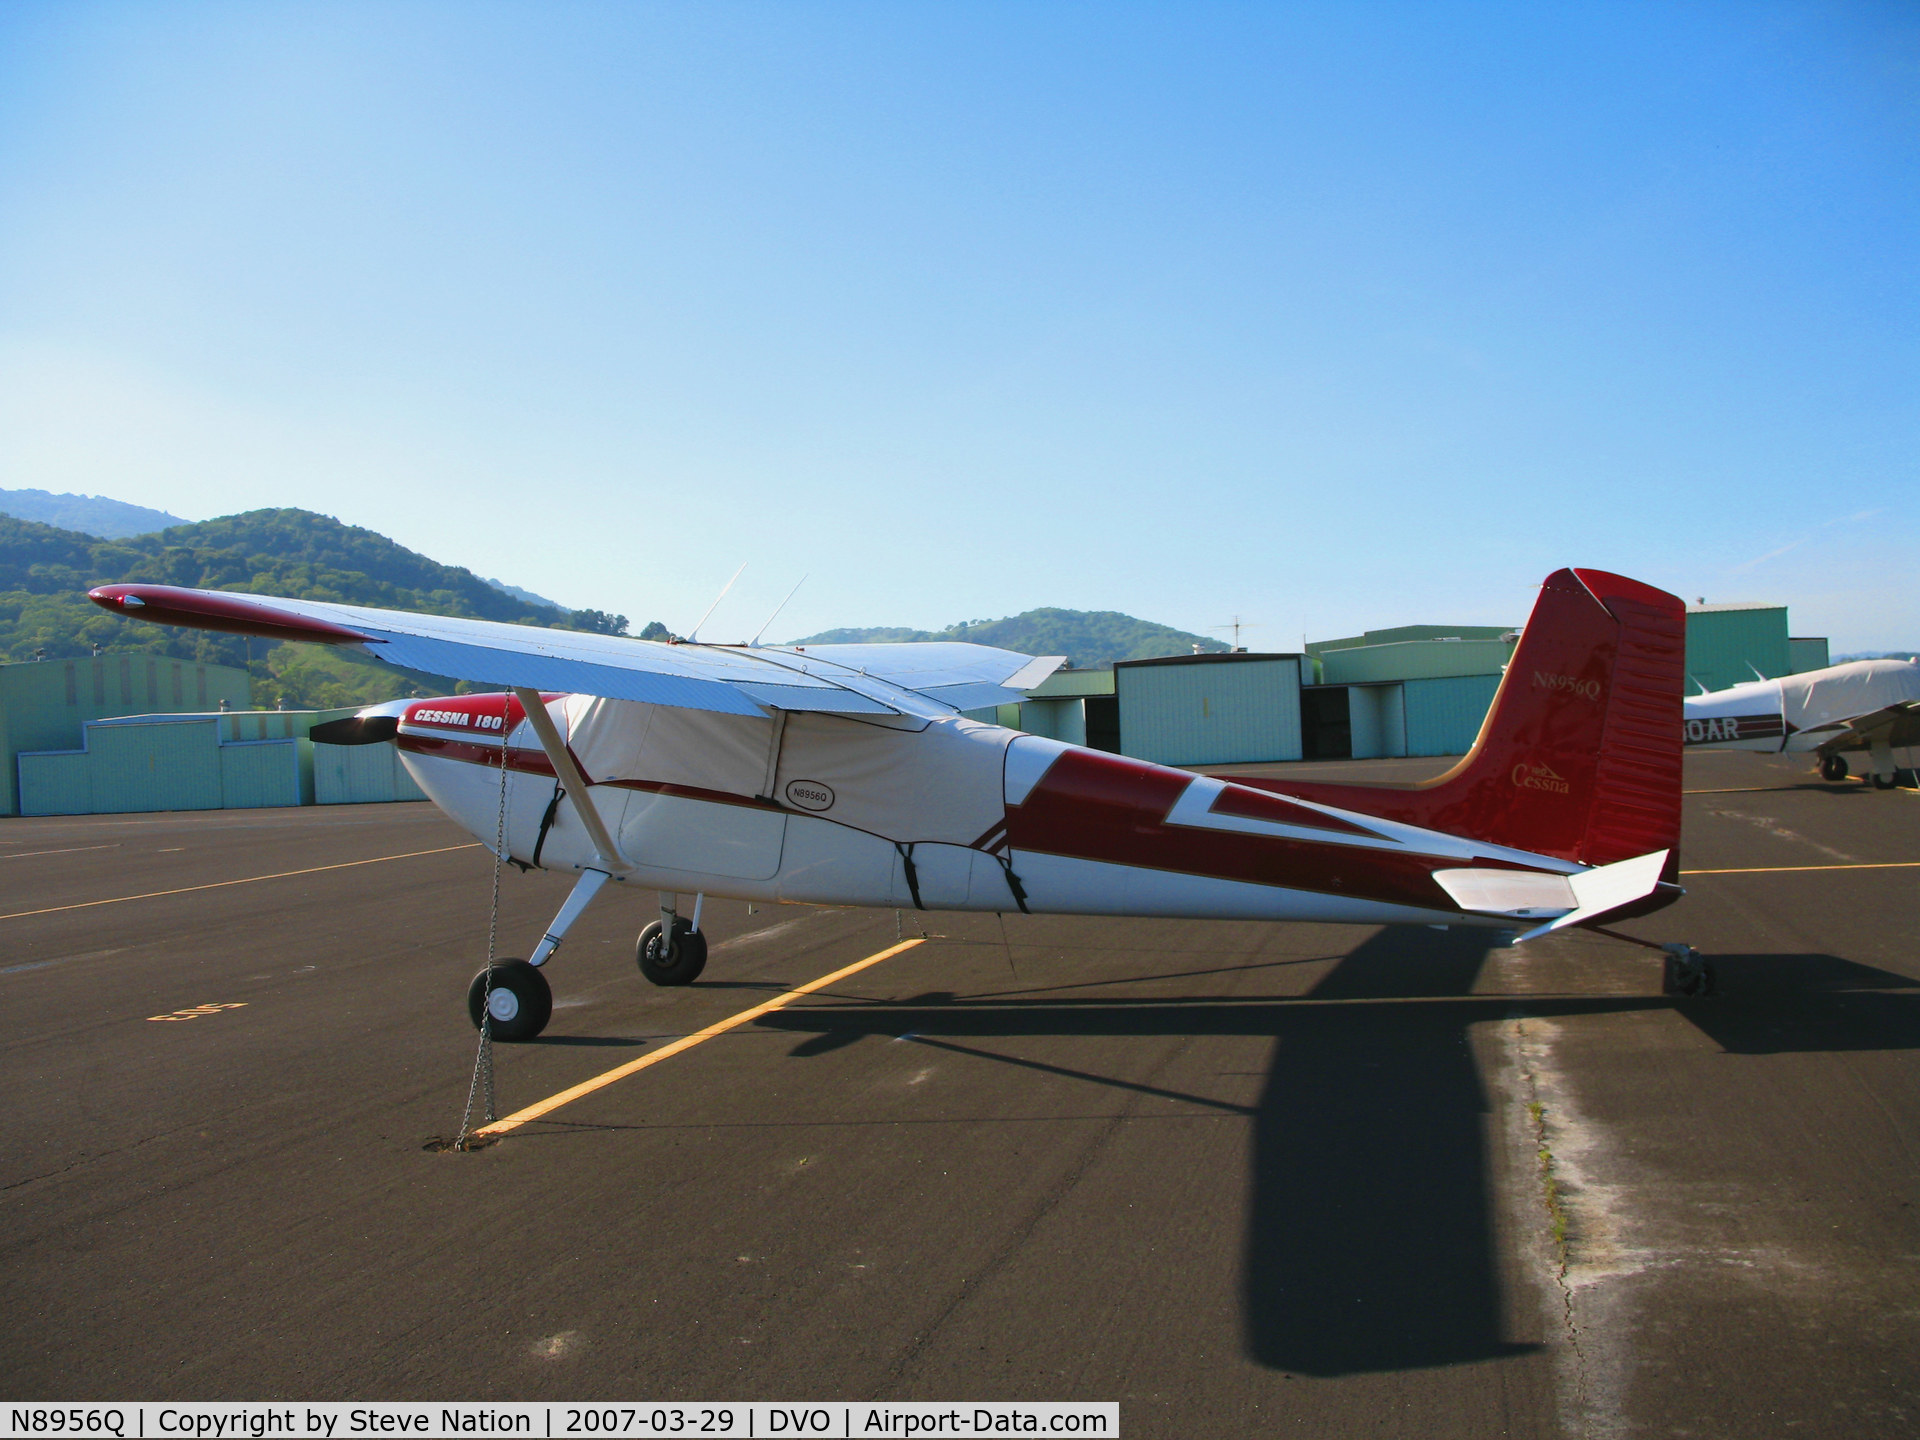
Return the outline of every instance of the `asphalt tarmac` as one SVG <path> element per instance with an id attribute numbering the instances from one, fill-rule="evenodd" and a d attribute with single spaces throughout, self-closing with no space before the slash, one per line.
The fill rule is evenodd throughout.
<path id="1" fill-rule="evenodd" d="M 711 964 L 697 986 L 661 991 L 638 976 L 631 948 L 652 896 L 604 895 L 550 967 L 557 1011 L 542 1041 L 494 1051 L 501 1113 L 530 1104 L 925 930 L 926 942 L 577 1100 L 474 1154 L 428 1148 L 458 1129 L 475 1055 L 463 991 L 487 949 L 489 859 L 427 805 L 0 821 L 0 1081 L 0 1396 L 11 1399 L 1118 1399 L 1127 1436 L 1910 1436 L 1920 1431 L 1920 868 L 1857 868 L 1920 861 L 1920 794 L 1817 783 L 1798 759 L 1690 756 L 1685 900 L 1624 929 L 1708 952 L 1720 994 L 1666 999 L 1655 953 L 1589 934 L 1503 950 L 1479 932 L 906 913 L 708 903 Z M 526 954 L 567 889 L 559 876 L 501 878 L 501 953 Z"/>

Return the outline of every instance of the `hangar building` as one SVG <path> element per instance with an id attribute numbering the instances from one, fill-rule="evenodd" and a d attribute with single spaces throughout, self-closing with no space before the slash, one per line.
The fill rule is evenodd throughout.
<path id="1" fill-rule="evenodd" d="M 1409 625 L 1307 644 L 1304 654 L 1211 653 L 1118 663 L 1110 670 L 1058 671 L 1021 703 L 979 716 L 1034 733 L 1166 764 L 1193 765 L 1313 759 L 1456 756 L 1471 748 L 1519 637 L 1513 627 Z M 1687 667 L 1692 688 L 1708 689 L 1825 667 L 1830 662 L 1826 639 L 1790 637 L 1786 606 L 1758 604 L 1691 605 L 1688 614 Z"/>
<path id="2" fill-rule="evenodd" d="M 249 703 L 249 677 L 237 668 L 179 660 L 144 652 L 127 652 L 81 658 L 0 664 L 0 794 L 0 814 L 18 814 L 18 758 L 22 751 L 66 750 L 81 747 L 85 722 L 143 711 L 157 713 L 246 708 Z"/>

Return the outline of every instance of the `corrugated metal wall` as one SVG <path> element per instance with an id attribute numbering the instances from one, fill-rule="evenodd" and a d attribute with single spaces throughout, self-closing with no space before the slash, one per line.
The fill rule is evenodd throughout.
<path id="1" fill-rule="evenodd" d="M 1077 745 L 1086 744 L 1085 700 L 1081 698 L 1043 698 L 1024 701 L 1019 705 L 1020 729 L 1024 732 Z"/>
<path id="2" fill-rule="evenodd" d="M 350 746 L 313 745 L 313 799 L 317 804 L 367 803 L 426 799 L 424 794 L 407 773 L 394 746 L 386 744 Z"/>
<path id="3" fill-rule="evenodd" d="M 1352 758 L 1379 758 L 1407 755 L 1407 725 L 1403 685 L 1387 685 L 1354 685 L 1349 688 L 1349 709 Z"/>
<path id="4" fill-rule="evenodd" d="M 1320 658 L 1324 683 L 1333 684 L 1394 682 L 1408 679 L 1499 674 L 1512 656 L 1513 643 L 1497 639 L 1413 640 L 1321 651 Z"/>
<path id="5" fill-rule="evenodd" d="M 138 724 L 93 723 L 86 726 L 86 744 L 94 806 L 103 813 L 212 809 L 221 808 L 221 772 L 216 718 L 182 721 L 160 721 Z"/>
<path id="6" fill-rule="evenodd" d="M 257 712 L 180 718 L 146 717 L 91 722 L 83 727 L 84 749 L 23 754 L 17 759 L 21 814 L 111 813 L 290 806 L 316 803 L 353 803 L 425 799 L 388 744 L 352 747 L 316 746 L 305 736 L 313 724 L 330 712 Z"/>
<path id="7" fill-rule="evenodd" d="M 1722 689 L 1759 678 L 1778 678 L 1792 672 L 1788 630 L 1788 614 L 1785 606 L 1692 609 L 1687 616 L 1686 667 L 1690 681 L 1696 681 L 1707 690 Z"/>
<path id="8" fill-rule="evenodd" d="M 298 805 L 304 802 L 299 750 L 303 742 L 291 740 L 265 740 L 223 744 L 218 747 L 222 808 L 257 808 Z"/>
<path id="9" fill-rule="evenodd" d="M 1826 668 L 1831 664 L 1828 639 L 1824 637 L 1789 637 L 1789 654 L 1792 673 L 1798 674 Z"/>
<path id="10" fill-rule="evenodd" d="M 1301 759 L 1300 663 L 1294 655 L 1164 664 L 1149 662 L 1117 665 L 1115 671 L 1122 754 L 1171 766 Z"/>
<path id="11" fill-rule="evenodd" d="M 78 750 L 84 745 L 82 726 L 88 721 L 131 714 L 213 709 L 224 703 L 239 710 L 248 706 L 249 680 L 242 670 L 140 653 L 0 665 L 0 814 L 15 813 L 16 758 L 23 752 Z"/>
<path id="12" fill-rule="evenodd" d="M 1500 683 L 1500 676 L 1470 676 L 1435 679 L 1408 680 L 1400 687 L 1403 693 L 1406 756 L 1440 756 L 1464 754 L 1472 745 Z"/>
<path id="13" fill-rule="evenodd" d="M 81 751 L 33 754 L 20 757 L 19 768 L 21 814 L 33 815 L 93 814 L 91 778 L 87 755 Z"/>

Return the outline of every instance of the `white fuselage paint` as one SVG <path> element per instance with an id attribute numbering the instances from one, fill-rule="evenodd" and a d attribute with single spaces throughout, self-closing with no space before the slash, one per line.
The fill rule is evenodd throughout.
<path id="1" fill-rule="evenodd" d="M 653 777 L 593 776 L 591 799 L 630 867 L 613 878 L 642 888 L 707 894 L 749 901 L 907 908 L 915 903 L 907 872 L 908 846 L 922 909 L 1006 912 L 1021 908 L 1013 887 L 1019 884 L 1029 912 L 1153 917 L 1512 926 L 1512 918 L 1417 907 L 1271 884 L 1055 854 L 992 848 L 879 834 L 785 804 L 733 803 L 622 786 L 623 779 L 645 782 Z M 551 776 L 508 769 L 505 801 L 505 855 L 527 862 L 538 847 L 540 869 L 575 872 L 601 865 L 570 796 L 560 802 L 542 842 L 539 829 L 556 792 Z M 935 719 L 913 737 L 925 747 L 998 745 L 1003 762 L 994 767 L 993 795 L 954 797 L 961 811 L 977 815 L 985 798 L 1003 819 L 1007 804 L 1023 801 L 1059 754 L 1080 748 L 966 722 Z M 501 770 L 494 765 L 401 749 L 403 764 L 437 806 L 493 850 L 501 827 Z M 1352 850 L 1392 849 L 1436 857 L 1435 865 L 1457 863 L 1462 854 L 1523 855 L 1354 815 L 1372 831 L 1351 841 Z M 1204 813 L 1222 781 L 1194 775 L 1168 822 L 1239 831 L 1251 823 Z M 540 751 L 524 722 L 507 741 L 511 753 L 530 758 Z M 471 729 L 459 734 L 409 722 L 402 734 L 472 740 Z M 1525 855 L 1526 862 L 1560 872 L 1582 868 L 1545 857 Z M 1310 837 L 1317 843 L 1340 843 L 1321 832 Z M 562 721 L 565 707 L 556 701 L 549 712 Z M 920 832 L 942 829 L 935 815 Z"/>

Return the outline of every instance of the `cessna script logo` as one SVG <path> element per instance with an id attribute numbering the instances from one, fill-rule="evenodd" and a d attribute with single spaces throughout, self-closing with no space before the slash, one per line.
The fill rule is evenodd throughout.
<path id="1" fill-rule="evenodd" d="M 1522 762 L 1514 767 L 1512 773 L 1512 782 L 1518 787 L 1564 796 L 1570 793 L 1569 782 L 1543 763 Z"/>
<path id="2" fill-rule="evenodd" d="M 1591 678 L 1583 679 L 1573 676 L 1535 670 L 1533 674 L 1533 688 L 1572 695 L 1590 701 L 1598 700 L 1601 691 L 1600 681 Z"/>
<path id="3" fill-rule="evenodd" d="M 433 708 L 420 708 L 412 711 L 408 718 L 412 724 L 461 727 L 497 731 L 503 728 L 503 717 L 499 715 L 471 714 L 461 711 Z"/>

